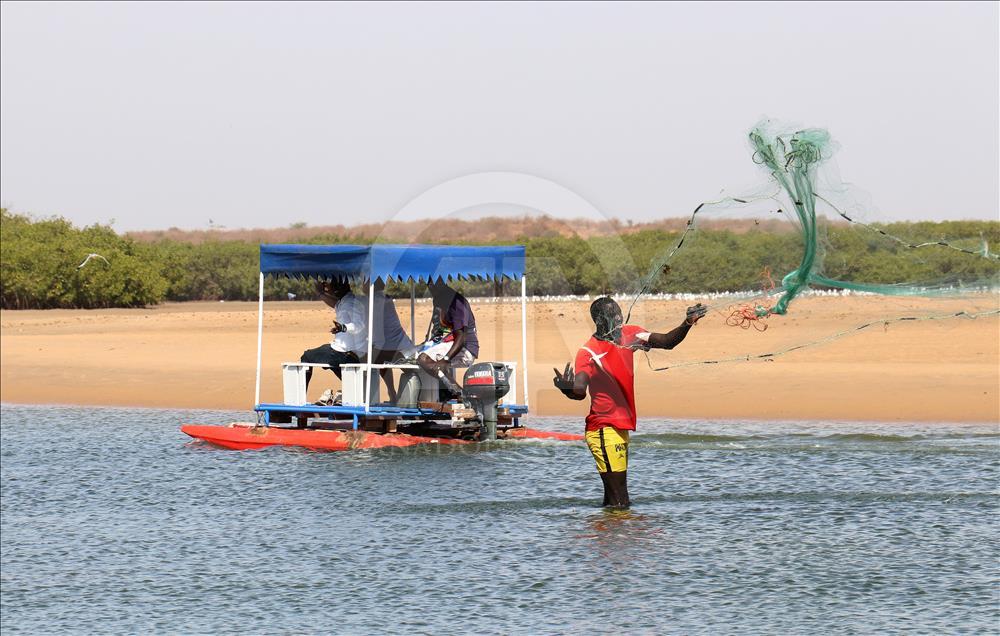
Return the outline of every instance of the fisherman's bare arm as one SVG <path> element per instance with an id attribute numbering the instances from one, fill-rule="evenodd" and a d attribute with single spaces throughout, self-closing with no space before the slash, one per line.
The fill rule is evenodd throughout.
<path id="1" fill-rule="evenodd" d="M 457 330 L 453 331 L 453 341 L 451 346 L 444 359 L 445 362 L 449 362 L 457 356 L 465 345 L 467 338 L 465 327 Z"/>
<path id="2" fill-rule="evenodd" d="M 676 328 L 666 333 L 650 333 L 648 337 L 647 343 L 650 348 L 665 349 L 672 349 L 682 342 L 690 330 L 707 312 L 707 307 L 699 303 L 694 306 L 688 308 L 685 320 Z"/>
<path id="3" fill-rule="evenodd" d="M 459 355 L 466 342 L 466 333 L 465 328 L 453 331 L 453 337 L 452 345 L 445 356 L 436 361 L 430 359 L 424 354 L 420 354 L 418 360 L 425 369 L 432 373 L 439 371 L 446 371 L 454 358 Z"/>
<path id="4" fill-rule="evenodd" d="M 557 369 L 553 369 L 555 376 L 553 379 L 554 386 L 558 389 L 568 398 L 574 400 L 582 400 L 586 398 L 589 381 L 589 375 L 585 372 L 575 373 L 571 364 L 567 363 L 565 369 L 562 373 Z"/>

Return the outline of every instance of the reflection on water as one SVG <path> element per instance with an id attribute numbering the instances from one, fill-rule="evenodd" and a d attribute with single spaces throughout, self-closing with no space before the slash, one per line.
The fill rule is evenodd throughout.
<path id="1" fill-rule="evenodd" d="M 180 422 L 246 419 L 245 413 L 3 406 L 0 426 L 2 555 L 0 610 L 4 633 L 565 633 L 618 631 L 648 633 L 753 633 L 992 632 L 998 623 L 997 479 L 1000 474 L 1000 435 L 995 426 L 642 421 L 633 441 L 629 484 L 634 506 L 626 511 L 600 509 L 601 484 L 583 444 L 543 441 L 507 441 L 489 445 L 327 453 L 282 448 L 253 452 L 226 451 L 186 439 L 178 430 Z M 570 419 L 533 419 L 537 427 L 576 431 L 581 424 Z"/>
<path id="2" fill-rule="evenodd" d="M 576 536 L 580 538 L 593 539 L 600 545 L 612 545 L 620 539 L 641 539 L 647 536 L 660 534 L 663 529 L 656 524 L 661 520 L 638 512 L 632 509 L 623 509 L 605 508 L 585 519 L 592 532 Z"/>

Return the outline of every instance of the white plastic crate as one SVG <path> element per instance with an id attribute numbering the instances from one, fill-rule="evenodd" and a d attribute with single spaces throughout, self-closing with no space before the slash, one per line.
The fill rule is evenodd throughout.
<path id="1" fill-rule="evenodd" d="M 341 365 L 342 377 L 342 406 L 365 406 L 365 378 L 367 374 L 367 366 L 363 364 Z M 380 402 L 380 382 L 379 369 L 373 368 L 372 373 L 369 404 L 376 404 Z"/>

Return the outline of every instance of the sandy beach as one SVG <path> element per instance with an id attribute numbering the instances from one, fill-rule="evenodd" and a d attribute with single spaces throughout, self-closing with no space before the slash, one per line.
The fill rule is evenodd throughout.
<path id="1" fill-rule="evenodd" d="M 874 320 L 997 309 L 995 295 L 967 299 L 914 299 L 855 297 L 808 297 L 797 300 L 787 316 L 773 316 L 765 333 L 726 326 L 724 305 L 708 315 L 675 351 L 637 354 L 637 395 L 640 416 L 706 419 L 829 420 L 949 422 L 1000 422 L 1000 323 L 996 317 L 892 322 L 767 360 L 693 365 L 657 372 L 651 368 L 767 353 L 820 339 Z M 140 309 L 19 311 L 0 311 L 0 399 L 7 403 L 43 403 L 191 408 L 244 409 L 252 408 L 256 341 L 256 303 L 184 303 Z M 530 403 L 535 414 L 584 416 L 588 403 L 567 401 L 551 386 L 552 368 L 570 360 L 592 330 L 585 301 L 547 301 L 528 304 Z M 266 304 L 262 401 L 281 401 L 280 362 L 297 360 L 302 350 L 324 343 L 333 314 L 317 302 L 277 302 Z M 482 347 L 480 359 L 519 360 L 519 305 L 510 303 L 475 303 Z M 636 308 L 632 322 L 663 332 L 678 324 L 689 301 L 643 300 Z M 332 373 L 310 386 L 310 395 L 337 384 Z M 429 304 L 417 303 L 418 333 L 426 323 Z M 398 308 L 404 328 L 409 326 L 409 303 L 400 300 Z"/>

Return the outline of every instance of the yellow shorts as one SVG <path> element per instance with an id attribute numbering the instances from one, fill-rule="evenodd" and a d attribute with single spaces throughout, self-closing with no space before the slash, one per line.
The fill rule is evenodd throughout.
<path id="1" fill-rule="evenodd" d="M 606 426 L 598 430 L 586 432 L 585 436 L 587 444 L 594 457 L 599 473 L 614 472 L 623 472 L 627 470 L 628 462 L 629 430 L 620 430 L 610 426 Z"/>

